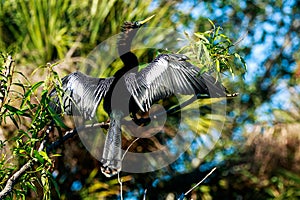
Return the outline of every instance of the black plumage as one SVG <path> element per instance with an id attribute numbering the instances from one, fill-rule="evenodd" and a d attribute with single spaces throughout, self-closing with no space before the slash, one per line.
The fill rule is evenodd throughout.
<path id="1" fill-rule="evenodd" d="M 108 177 L 113 175 L 121 170 L 121 119 L 131 113 L 134 117 L 138 110 L 145 112 L 149 110 L 154 102 L 158 100 L 167 98 L 174 94 L 193 95 L 203 95 L 209 97 L 226 97 L 226 89 L 213 77 L 207 73 L 200 74 L 200 69 L 188 62 L 188 58 L 184 55 L 178 54 L 162 54 L 157 57 L 146 67 L 140 71 L 137 71 L 138 61 L 137 57 L 130 51 L 131 42 L 136 33 L 137 29 L 148 20 L 143 21 L 132 23 L 125 23 L 122 30 L 123 32 L 118 42 L 118 49 L 120 57 L 124 63 L 124 67 L 117 72 L 113 77 L 105 78 L 96 78 L 90 77 L 79 72 L 72 73 L 62 79 L 64 93 L 62 102 L 66 114 L 72 114 L 75 109 L 86 119 L 94 118 L 96 109 L 103 98 L 104 100 L 104 110 L 109 114 L 110 120 L 110 124 L 106 138 L 101 162 L 103 163 L 102 172 Z M 57 112 L 62 112 L 57 98 L 51 105 Z M 51 95 L 55 96 L 56 91 L 52 91 Z"/>
<path id="2" fill-rule="evenodd" d="M 140 110 L 144 112 L 148 111 L 153 103 L 158 100 L 163 99 L 175 94 L 189 95 L 198 94 L 204 95 L 208 97 L 226 97 L 226 90 L 224 86 L 213 77 L 207 73 L 200 74 L 200 69 L 196 67 L 187 61 L 188 59 L 185 55 L 177 54 L 161 54 L 156 58 L 144 69 L 137 73 L 130 73 L 125 75 L 125 80 L 127 88 L 135 100 L 135 103 L 139 106 Z"/>
<path id="3" fill-rule="evenodd" d="M 57 91 L 53 90 L 50 94 L 50 96 L 55 97 L 54 101 L 49 104 L 57 113 L 61 113 L 63 109 L 65 114 L 69 115 L 73 115 L 76 113 L 80 114 L 86 119 L 90 119 L 94 118 L 96 111 L 97 107 L 102 99 L 108 91 L 114 79 L 113 77 L 107 78 L 97 78 L 88 76 L 78 71 L 70 74 L 62 78 L 62 87 L 63 91 L 62 102 L 63 108 L 61 106 L 57 97 Z"/>

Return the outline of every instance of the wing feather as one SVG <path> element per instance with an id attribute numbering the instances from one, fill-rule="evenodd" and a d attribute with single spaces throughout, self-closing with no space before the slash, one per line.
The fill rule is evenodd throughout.
<path id="1" fill-rule="evenodd" d="M 209 97 L 217 97 L 226 96 L 226 90 L 222 84 L 217 81 L 214 77 L 206 73 L 200 75 L 200 69 L 194 66 L 190 63 L 186 61 L 187 57 L 179 54 L 161 54 L 156 58 L 145 68 L 136 74 L 134 73 L 127 74 L 125 78 L 128 91 L 130 92 L 140 109 L 144 112 L 149 110 L 153 102 L 157 101 L 157 100 L 166 98 L 174 94 L 179 94 L 190 95 L 194 94 L 199 95 L 205 95 Z"/>
<path id="2" fill-rule="evenodd" d="M 72 115 L 76 112 L 79 112 L 86 119 L 92 119 L 95 115 L 96 110 L 102 98 L 103 99 L 114 79 L 115 78 L 94 78 L 77 71 L 66 76 L 62 80 L 63 96 L 62 94 L 63 111 L 68 115 Z M 57 91 L 53 90 L 49 95 L 54 97 L 54 101 L 50 105 L 56 112 L 60 113 L 62 109 L 60 102 L 57 96 Z"/>

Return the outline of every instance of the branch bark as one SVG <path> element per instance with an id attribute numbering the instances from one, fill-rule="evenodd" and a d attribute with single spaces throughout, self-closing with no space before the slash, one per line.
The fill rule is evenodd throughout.
<path id="1" fill-rule="evenodd" d="M 10 87 L 12 80 L 12 75 L 14 64 L 13 66 L 14 60 L 11 58 L 13 57 L 9 55 L 7 58 L 7 59 L 4 66 L 6 71 L 0 73 L 3 73 L 4 77 L 6 77 L 6 80 L 0 80 L 0 110 L 4 104 L 5 101 L 6 103 L 6 99 L 10 89 Z M 2 116 L 2 113 L 1 114 Z"/>
<path id="2" fill-rule="evenodd" d="M 22 176 L 28 169 L 32 167 L 35 161 L 35 159 L 31 159 L 25 164 L 9 178 L 3 190 L 1 191 L 0 192 L 0 200 L 1 200 L 7 196 L 12 190 L 18 178 Z M 78 133 L 78 131 L 88 128 L 97 128 L 101 127 L 106 128 L 108 125 L 108 123 L 104 122 L 100 123 L 82 126 L 77 128 L 70 131 L 67 131 L 64 136 L 60 139 L 54 142 L 46 148 L 46 149 L 47 153 L 54 149 L 56 149 L 58 147 L 68 139 L 71 138 Z M 46 140 L 43 140 L 40 145 L 38 149 L 38 151 L 43 151 L 45 148 L 45 146 Z"/>
<path id="3" fill-rule="evenodd" d="M 4 188 L 0 193 L 0 199 L 3 199 L 5 197 L 12 191 L 13 187 L 15 184 L 18 178 L 27 170 L 33 165 L 33 160 L 31 159 L 9 178 Z"/>
<path id="4" fill-rule="evenodd" d="M 52 143 L 46 148 L 46 152 L 48 153 L 57 148 L 67 140 L 70 138 L 71 138 L 79 132 L 77 131 L 80 131 L 84 129 L 95 128 L 108 128 L 109 124 L 110 123 L 104 122 L 100 122 L 102 123 L 99 123 L 88 125 L 81 126 L 79 127 L 66 132 L 63 137 L 56 141 Z"/>
<path id="5" fill-rule="evenodd" d="M 56 141 L 52 143 L 47 147 L 46 148 L 46 152 L 48 153 L 57 148 L 67 140 L 72 137 L 78 133 L 78 131 L 88 128 L 100 128 L 98 127 L 104 128 L 108 128 L 109 124 L 110 123 L 102 122 L 100 123 L 92 124 L 79 127 L 66 132 L 63 137 Z M 11 178 L 9 178 L 6 184 L 4 189 L 0 192 L 0 200 L 6 196 L 12 191 L 13 187 L 15 184 L 17 179 L 27 170 L 32 166 L 35 160 L 31 159 L 16 172 L 13 174 Z M 177 106 L 172 109 L 168 110 L 167 113 L 173 113 L 185 107 L 195 101 L 197 98 L 193 97 L 180 105 Z M 45 142 L 47 141 L 43 140 L 41 144 L 38 150 L 38 151 L 42 151 L 45 147 Z M 238 95 L 239 94 L 232 94 L 227 96 L 228 97 L 234 97 Z M 162 113 L 156 113 L 155 116 L 157 116 L 161 114 Z M 46 132 L 48 135 L 49 129 Z"/>

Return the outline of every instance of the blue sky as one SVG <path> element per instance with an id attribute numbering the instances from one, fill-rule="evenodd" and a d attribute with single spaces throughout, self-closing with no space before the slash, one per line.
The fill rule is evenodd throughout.
<path id="1" fill-rule="evenodd" d="M 246 30 L 252 30 L 255 37 L 247 36 L 237 45 L 242 46 L 249 46 L 254 42 L 251 53 L 249 55 L 245 55 L 248 71 L 245 77 L 245 83 L 249 85 L 265 72 L 265 68 L 264 63 L 268 58 L 276 56 L 276 55 L 280 50 L 274 46 L 274 41 L 279 46 L 283 46 L 285 36 L 288 31 L 288 27 L 284 26 L 281 28 L 277 27 L 277 23 L 281 20 L 290 25 L 291 19 L 288 14 L 292 13 L 292 8 L 296 1 L 286 1 L 283 6 L 284 16 L 280 11 L 269 5 L 265 9 L 268 14 L 267 19 L 271 19 L 274 23 L 267 21 L 260 23 L 260 21 L 252 27 L 249 27 L 246 18 L 241 25 L 239 35 L 241 36 L 246 33 Z M 290 109 L 291 107 L 290 99 L 291 95 L 287 89 L 288 85 L 287 84 L 289 77 L 287 77 L 278 81 L 277 93 L 273 95 L 269 102 L 262 104 L 262 106 L 258 107 L 256 112 L 258 121 L 271 121 L 275 119 L 272 113 L 272 108 L 281 109 Z M 192 10 L 193 3 L 189 2 L 184 2 L 177 8 L 181 8 L 184 13 L 191 12 L 191 14 L 195 19 L 200 16 L 209 18 L 220 24 L 223 24 L 213 19 L 221 17 L 223 21 L 231 20 L 226 17 L 232 10 L 232 6 L 227 6 L 221 10 L 220 8 L 214 7 L 214 14 L 213 16 L 206 10 L 204 1 L 200 3 Z M 285 54 L 293 54 L 295 49 L 292 48 L 291 45 L 287 45 L 284 51 Z M 298 37 L 294 37 L 291 42 L 295 46 L 299 46 L 300 41 Z M 295 62 L 287 67 L 289 71 L 293 71 L 296 66 Z M 263 36 L 264 32 L 268 33 L 263 43 L 259 42 Z M 239 2 L 242 7 L 246 7 L 244 2 Z M 276 66 L 272 66 L 276 72 Z M 263 80 L 267 83 L 268 83 L 268 80 Z M 224 16 L 224 9 L 226 14 Z"/>

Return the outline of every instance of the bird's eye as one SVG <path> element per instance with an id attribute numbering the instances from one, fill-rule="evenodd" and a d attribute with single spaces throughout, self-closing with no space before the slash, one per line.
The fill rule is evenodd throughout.
<path id="1" fill-rule="evenodd" d="M 136 27 L 140 27 L 142 25 L 137 21 L 135 22 L 134 23 L 135 28 Z"/>

